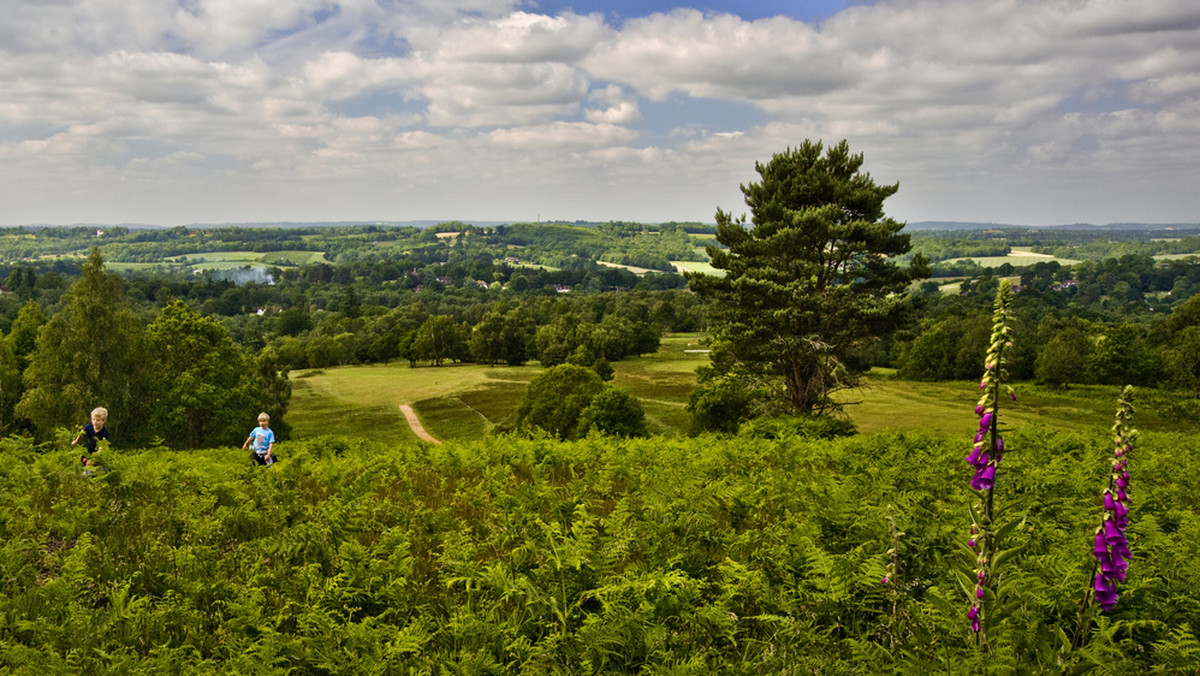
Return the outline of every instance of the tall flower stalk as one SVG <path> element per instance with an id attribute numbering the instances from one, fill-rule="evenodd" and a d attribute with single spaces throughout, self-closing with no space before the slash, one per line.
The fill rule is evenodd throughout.
<path id="1" fill-rule="evenodd" d="M 1093 555 L 1096 560 L 1089 578 L 1090 585 L 1080 605 L 1076 630 L 1071 645 L 1072 649 L 1078 648 L 1087 640 L 1094 606 L 1098 605 L 1105 612 L 1112 610 L 1118 601 L 1117 583 L 1124 582 L 1131 554 L 1125 534 L 1129 521 L 1129 482 L 1128 461 L 1139 433 L 1132 425 L 1133 410 L 1133 386 L 1126 386 L 1120 396 L 1112 430 L 1114 446 L 1107 485 L 1103 493 L 1103 511 L 1102 520 L 1093 537 Z"/>
<path id="2" fill-rule="evenodd" d="M 985 624 L 987 619 L 989 589 L 995 578 L 992 567 L 997 545 L 995 524 L 994 497 L 996 470 L 1005 450 L 1004 441 L 999 432 L 999 417 L 1000 403 L 1006 396 L 1016 401 L 1015 391 L 1008 385 L 1007 356 L 1012 347 L 1009 319 L 1011 300 L 1011 288 L 1008 281 L 1002 281 L 994 303 L 993 329 L 985 363 L 984 373 L 979 386 L 982 393 L 975 409 L 979 422 L 971 452 L 966 459 L 974 471 L 969 487 L 977 492 L 978 501 L 971 511 L 972 518 L 971 535 L 968 543 L 975 555 L 974 574 L 974 590 L 967 615 L 978 646 L 986 646 Z"/>
<path id="3" fill-rule="evenodd" d="M 1129 559 L 1131 555 L 1125 535 L 1129 520 L 1129 504 L 1128 491 L 1129 483 L 1128 460 L 1138 433 L 1131 423 L 1134 410 L 1132 405 L 1133 391 L 1131 386 L 1126 386 L 1119 400 L 1119 406 L 1112 429 L 1115 447 L 1111 463 L 1111 472 L 1108 483 L 1103 495 L 1104 511 L 1101 527 L 1096 531 L 1093 550 L 1098 568 L 1094 576 L 1092 597 L 1103 611 L 1109 611 L 1116 605 L 1118 598 L 1116 584 L 1124 581 Z"/>

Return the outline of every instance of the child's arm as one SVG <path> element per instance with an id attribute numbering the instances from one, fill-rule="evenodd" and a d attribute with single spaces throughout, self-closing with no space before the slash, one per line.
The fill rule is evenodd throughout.
<path id="1" fill-rule="evenodd" d="M 243 445 L 242 449 L 245 450 L 247 449 L 253 438 L 254 437 L 250 436 L 246 440 Z"/>
<path id="2" fill-rule="evenodd" d="M 265 457 L 269 460 L 273 457 L 273 449 L 275 444 L 273 440 L 269 445 L 267 453 Z"/>
<path id="3" fill-rule="evenodd" d="M 71 445 L 77 445 L 78 442 L 80 438 L 84 435 L 85 431 L 81 429 L 80 431 L 71 443 L 73 444 Z"/>

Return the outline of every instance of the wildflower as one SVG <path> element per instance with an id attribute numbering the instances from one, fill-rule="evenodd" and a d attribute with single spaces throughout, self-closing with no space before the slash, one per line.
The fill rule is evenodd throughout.
<path id="1" fill-rule="evenodd" d="M 1128 562 L 1132 556 L 1125 534 L 1129 521 L 1128 497 L 1126 492 L 1130 479 L 1127 456 L 1132 450 L 1136 431 L 1128 424 L 1133 413 L 1132 402 L 1132 388 L 1128 387 L 1122 393 L 1114 427 L 1116 445 L 1109 484 L 1103 495 L 1104 517 L 1102 524 L 1095 534 L 1093 552 L 1099 568 L 1093 583 L 1093 598 L 1106 612 L 1116 606 L 1118 596 L 1115 583 L 1125 581 Z"/>
<path id="2" fill-rule="evenodd" d="M 989 567 L 996 547 L 991 494 L 995 486 L 996 469 L 1005 449 L 1004 441 L 998 433 L 998 411 L 1002 392 L 1006 392 L 1015 402 L 1015 392 L 1003 382 L 1007 377 L 1007 349 L 1012 347 L 1007 319 L 1012 286 L 1004 280 L 996 296 L 992 337 L 984 364 L 985 371 L 978 388 L 984 391 L 973 410 L 979 419 L 972 450 L 965 460 L 974 469 L 969 485 L 975 491 L 986 492 L 987 496 L 972 513 L 974 518 L 968 546 L 977 551 L 976 588 L 968 614 L 972 630 L 976 634 L 982 634 L 981 606 L 986 600 L 985 585 L 993 573 Z"/>
<path id="3" fill-rule="evenodd" d="M 1106 578 L 1103 573 L 1098 573 L 1095 578 L 1093 588 L 1096 601 L 1100 604 L 1102 609 L 1106 611 L 1110 610 L 1116 605 L 1118 598 L 1118 594 L 1115 588 L 1115 583 Z"/>
<path id="4" fill-rule="evenodd" d="M 988 464 L 976 472 L 969 485 L 975 490 L 980 491 L 990 490 L 994 485 L 995 464 Z"/>

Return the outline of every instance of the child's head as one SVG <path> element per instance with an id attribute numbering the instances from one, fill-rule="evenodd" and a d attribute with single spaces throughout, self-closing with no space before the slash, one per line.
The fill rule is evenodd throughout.
<path id="1" fill-rule="evenodd" d="M 269 425 L 270 417 L 266 412 L 261 412 L 258 417 L 258 422 L 261 426 L 265 427 Z"/>
<path id="2" fill-rule="evenodd" d="M 98 429 L 102 427 L 106 424 L 108 416 L 108 410 L 102 407 L 97 407 L 91 411 L 91 421 L 93 425 L 93 428 Z"/>

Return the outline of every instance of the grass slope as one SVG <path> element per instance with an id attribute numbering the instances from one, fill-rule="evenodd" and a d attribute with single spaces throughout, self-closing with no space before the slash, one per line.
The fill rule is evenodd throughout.
<path id="1" fill-rule="evenodd" d="M 415 439 L 397 407 L 404 402 L 413 405 L 428 432 L 442 440 L 479 440 L 512 415 L 528 381 L 541 370 L 540 366 L 509 367 L 466 364 L 410 368 L 406 363 L 294 372 L 294 392 L 289 417 L 296 439 L 331 433 L 352 434 L 374 439 Z M 973 432 L 974 420 L 962 414 L 973 410 L 978 395 L 977 382 L 915 382 L 895 379 L 890 371 L 877 369 L 864 379 L 863 387 L 838 393 L 847 414 L 862 433 L 909 429 L 964 434 Z M 694 369 L 709 362 L 696 333 L 665 336 L 657 353 L 616 363 L 613 383 L 637 397 L 646 413 L 650 433 L 675 437 L 688 432 L 690 419 L 685 409 L 688 395 L 696 385 Z M 1076 386 L 1066 391 L 1018 383 L 1019 401 L 1004 406 L 1005 422 L 1013 426 L 1033 425 L 1058 430 L 1074 430 L 1109 424 L 1117 397 L 1117 388 L 1106 386 Z M 1196 431 L 1196 422 L 1172 422 L 1157 415 L 1152 407 L 1143 407 L 1139 414 L 1142 429 Z"/>

